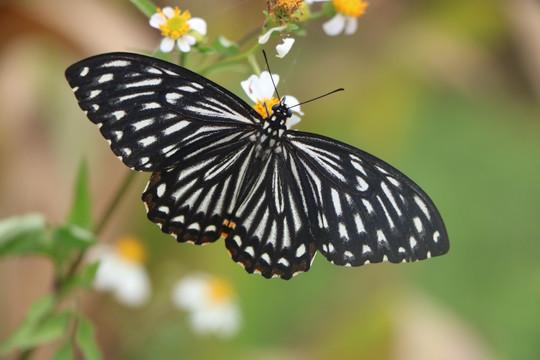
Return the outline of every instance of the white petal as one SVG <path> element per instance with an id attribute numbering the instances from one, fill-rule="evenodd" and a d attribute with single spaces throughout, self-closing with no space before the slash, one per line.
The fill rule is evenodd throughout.
<path id="1" fill-rule="evenodd" d="M 323 29 L 326 34 L 330 36 L 335 36 L 343 32 L 345 25 L 345 16 L 341 14 L 336 14 L 333 18 L 323 24 Z"/>
<path id="2" fill-rule="evenodd" d="M 274 31 L 281 31 L 285 29 L 286 27 L 286 25 L 282 25 L 284 26 L 276 27 L 272 28 L 269 30 L 264 34 L 260 36 L 259 36 L 258 40 L 259 44 L 264 44 L 269 40 L 271 36 Z"/>
<path id="3" fill-rule="evenodd" d="M 186 276 L 180 280 L 173 286 L 172 299 L 173 304 L 182 309 L 194 311 L 205 306 L 206 300 L 208 297 L 208 276 L 203 274 L 195 273 Z"/>
<path id="4" fill-rule="evenodd" d="M 116 299 L 125 305 L 132 306 L 140 306 L 147 302 L 150 295 L 150 282 L 147 274 L 144 268 L 139 264 L 130 261 L 123 258 L 114 252 L 100 254 L 101 260 L 93 284 L 94 288 L 101 291 L 110 291 L 114 293 Z"/>
<path id="5" fill-rule="evenodd" d="M 316 2 L 321 2 L 328 1 L 330 0 L 305 0 L 307 4 L 310 4 Z"/>
<path id="6" fill-rule="evenodd" d="M 126 305 L 134 307 L 142 306 L 148 301 L 150 294 L 150 282 L 146 271 L 141 266 L 134 266 L 128 271 L 124 271 L 124 276 L 121 284 L 116 288 L 115 295 L 116 299 Z"/>
<path id="7" fill-rule="evenodd" d="M 240 320 L 240 312 L 235 303 L 225 303 L 224 304 L 216 305 L 193 312 L 190 320 L 194 331 L 200 334 L 205 334 L 212 333 L 224 337 L 230 337 L 236 334 L 239 328 Z"/>
<path id="8" fill-rule="evenodd" d="M 241 82 L 241 86 L 252 102 L 256 103 L 260 97 L 257 91 L 258 91 L 258 87 L 255 86 L 256 81 L 258 84 L 259 78 L 255 75 L 251 75 L 248 79 Z"/>
<path id="9" fill-rule="evenodd" d="M 177 45 L 181 52 L 187 53 L 188 52 L 191 50 L 190 41 L 189 37 L 186 35 L 183 36 L 177 39 Z"/>
<path id="10" fill-rule="evenodd" d="M 301 120 L 302 119 L 298 116 L 293 114 L 287 121 L 286 124 L 287 128 L 289 129 L 294 126 L 298 124 Z"/>
<path id="11" fill-rule="evenodd" d="M 283 38 L 283 43 L 276 46 L 277 55 L 276 56 L 280 58 L 283 58 L 290 50 L 296 39 L 292 38 L 285 38 L 284 40 Z"/>
<path id="12" fill-rule="evenodd" d="M 287 96 L 284 96 L 285 100 L 285 104 L 289 107 L 292 107 L 292 111 L 293 111 L 303 116 L 305 114 L 301 111 L 300 106 L 301 105 L 295 106 L 300 103 L 299 102 L 295 97 L 289 95 L 285 95 Z"/>
<path id="13" fill-rule="evenodd" d="M 357 29 L 357 26 L 358 22 L 357 18 L 353 17 L 346 16 L 346 24 L 344 33 L 347 35 L 351 35 L 355 33 Z"/>
<path id="14" fill-rule="evenodd" d="M 161 24 L 162 25 L 165 24 L 167 20 L 162 14 L 158 13 L 152 15 L 149 21 L 150 26 L 154 27 L 159 29 Z"/>
<path id="15" fill-rule="evenodd" d="M 174 17 L 174 9 L 171 7 L 169 6 L 162 9 L 162 13 L 168 18 L 170 18 Z"/>
<path id="16" fill-rule="evenodd" d="M 202 35 L 206 35 L 207 31 L 207 25 L 205 21 L 201 18 L 192 18 L 188 20 L 187 21 L 187 22 L 191 29 L 196 31 Z"/>
<path id="17" fill-rule="evenodd" d="M 195 45 L 197 40 L 196 39 L 194 36 L 186 34 L 186 35 L 183 36 L 183 37 L 188 44 L 191 45 Z"/>
<path id="18" fill-rule="evenodd" d="M 260 76 L 259 89 L 260 99 L 269 98 L 273 98 L 275 90 L 274 86 L 277 87 L 279 82 L 279 74 L 273 74 L 271 79 L 269 71 L 263 71 Z M 273 78 L 273 83 L 272 81 Z"/>
<path id="19" fill-rule="evenodd" d="M 175 40 L 173 38 L 169 37 L 164 37 L 161 42 L 160 46 L 160 50 L 165 53 L 170 52 L 174 47 Z"/>

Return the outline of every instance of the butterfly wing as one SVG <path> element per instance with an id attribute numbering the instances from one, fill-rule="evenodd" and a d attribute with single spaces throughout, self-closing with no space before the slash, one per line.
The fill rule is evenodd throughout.
<path id="1" fill-rule="evenodd" d="M 298 171 L 293 158 L 287 152 L 284 147 L 280 147 L 280 151 L 274 152 L 260 164 L 256 166 L 259 170 L 251 178 L 246 180 L 248 185 L 230 220 L 226 245 L 233 259 L 245 268 L 249 273 L 256 272 L 267 278 L 276 277 L 288 279 L 297 274 L 308 270 L 317 251 L 310 231 L 307 215 L 305 210 L 307 203 L 303 190 L 296 179 Z"/>
<path id="2" fill-rule="evenodd" d="M 449 249 L 448 237 L 442 218 L 430 198 L 413 181 L 397 170 L 376 157 L 353 147 L 323 136 L 301 132 L 288 132 L 287 143 L 298 162 L 299 176 L 298 180 L 302 185 L 307 202 L 306 210 L 317 247 L 330 262 L 340 265 L 354 266 L 385 261 L 396 263 L 420 260 L 446 253 Z"/>
<path id="3" fill-rule="evenodd" d="M 240 134 L 234 133 L 224 139 L 219 146 L 214 144 L 212 150 L 198 153 L 183 162 L 181 167 L 176 167 L 153 173 L 151 178 L 142 196 L 147 208 L 148 218 L 153 222 L 159 225 L 163 232 L 171 234 L 176 237 L 179 242 L 189 242 L 197 244 L 203 244 L 217 240 L 221 234 L 224 220 L 232 214 L 243 187 L 244 179 L 256 170 L 252 165 L 255 145 L 249 139 L 253 134 L 248 132 Z"/>
<path id="4" fill-rule="evenodd" d="M 81 108 L 92 122 L 96 124 L 114 152 L 128 167 L 140 171 L 158 171 L 177 166 L 194 152 L 210 150 L 215 143 L 232 132 L 243 132 L 259 123 L 261 119 L 259 115 L 243 101 L 227 90 L 199 75 L 181 67 L 154 58 L 136 54 L 124 53 L 108 53 L 85 59 L 69 67 L 66 71 L 66 77 L 76 96 Z"/>

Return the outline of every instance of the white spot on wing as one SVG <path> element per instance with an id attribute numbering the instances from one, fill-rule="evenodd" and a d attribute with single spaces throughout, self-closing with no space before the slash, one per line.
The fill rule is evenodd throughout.
<path id="1" fill-rule="evenodd" d="M 302 256 L 306 253 L 306 249 L 304 244 L 302 244 L 297 248 L 296 252 L 296 256 L 297 258 Z"/>
<path id="2" fill-rule="evenodd" d="M 369 187 L 368 183 L 360 176 L 356 176 L 356 177 L 358 184 L 357 189 L 360 191 L 366 191 Z"/>
<path id="3" fill-rule="evenodd" d="M 285 265 L 283 266 L 288 267 L 290 264 L 288 260 L 282 257 L 278 260 L 278 264 Z"/>
<path id="4" fill-rule="evenodd" d="M 164 136 L 165 135 L 168 135 L 172 133 L 176 132 L 182 129 L 188 125 L 190 124 L 190 122 L 185 120 L 181 120 L 183 121 L 178 122 L 167 128 L 163 131 Z"/>
<path id="5" fill-rule="evenodd" d="M 102 75 L 98 80 L 98 83 L 102 83 L 110 81 L 114 78 L 114 75 L 111 73 L 107 74 Z"/>
<path id="6" fill-rule="evenodd" d="M 362 202 L 366 208 L 369 214 L 370 213 L 374 213 L 374 210 L 371 204 L 368 200 L 364 199 L 362 199 Z"/>
<path id="7" fill-rule="evenodd" d="M 344 239 L 348 240 L 349 238 L 349 237 L 345 224 L 340 222 L 338 225 L 338 231 L 341 238 Z"/>
<path id="8" fill-rule="evenodd" d="M 357 228 L 358 233 L 366 232 L 365 229 L 363 222 L 359 213 L 355 213 L 354 218 L 355 223 Z"/>
<path id="9" fill-rule="evenodd" d="M 175 104 L 183 95 L 178 93 L 167 93 L 165 97 L 167 102 Z"/>
<path id="10" fill-rule="evenodd" d="M 246 247 L 244 251 L 252 257 L 254 257 L 255 254 L 254 249 L 252 246 L 247 246 L 249 247 Z"/>
<path id="11" fill-rule="evenodd" d="M 155 122 L 154 119 L 145 119 L 147 120 L 142 120 L 135 123 L 132 123 L 131 126 L 133 126 L 136 132 L 137 131 L 152 124 Z"/>
<path id="12" fill-rule="evenodd" d="M 412 250 L 417 244 L 417 241 L 416 240 L 412 235 L 409 240 L 410 242 L 410 246 Z"/>
<path id="13" fill-rule="evenodd" d="M 157 187 L 156 192 L 156 193 L 158 197 L 162 197 L 166 190 L 166 184 L 164 183 L 162 183 Z"/>
<path id="14" fill-rule="evenodd" d="M 268 254 L 266 253 L 264 253 L 260 258 L 266 262 L 267 264 L 271 264 L 271 260 Z"/>
<path id="15" fill-rule="evenodd" d="M 235 235 L 233 238 L 233 240 L 237 245 L 239 248 L 242 244 L 242 241 L 239 235 Z"/>
<path id="16" fill-rule="evenodd" d="M 85 76 L 89 73 L 89 67 L 85 67 L 81 69 L 80 76 L 84 77 Z"/>
<path id="17" fill-rule="evenodd" d="M 161 105 L 159 103 L 155 102 L 150 102 L 152 103 L 148 103 L 142 104 L 142 108 L 141 110 L 157 109 L 161 108 Z"/>
<path id="18" fill-rule="evenodd" d="M 418 233 L 420 233 L 424 230 L 423 229 L 422 223 L 419 217 L 414 217 L 413 220 L 415 226 Z"/>
<path id="19" fill-rule="evenodd" d="M 428 209 L 425 203 L 416 195 L 415 194 L 414 199 L 415 203 L 417 204 L 421 211 L 425 214 L 428 219 L 430 219 L 430 214 Z"/>
<path id="20" fill-rule="evenodd" d="M 122 118 L 126 115 L 126 112 L 122 110 L 119 110 L 112 113 L 112 115 L 117 119 L 115 120 L 120 120 Z"/>
<path id="21" fill-rule="evenodd" d="M 101 90 L 92 90 L 89 94 L 89 98 L 93 98 L 100 94 L 103 91 Z"/>
<path id="22" fill-rule="evenodd" d="M 139 139 L 139 144 L 140 144 L 144 147 L 145 147 L 157 141 L 157 137 L 155 136 L 149 136 L 140 140 Z"/>
<path id="23" fill-rule="evenodd" d="M 156 78 L 152 79 L 148 79 L 136 82 L 130 83 L 125 84 L 124 87 L 127 88 L 137 87 L 148 86 L 152 86 L 159 85 L 162 81 L 163 80 L 159 78 Z"/>
<path id="24" fill-rule="evenodd" d="M 165 206 L 160 206 L 158 209 L 158 211 L 162 212 L 166 214 L 170 213 L 169 212 L 169 207 Z"/>
<path id="25" fill-rule="evenodd" d="M 122 67 L 130 65 L 130 61 L 124 60 L 113 60 L 115 61 L 108 62 L 101 65 L 101 67 Z"/>
<path id="26" fill-rule="evenodd" d="M 333 188 L 331 190 L 332 201 L 337 215 L 340 216 L 342 215 L 342 210 L 341 203 L 338 192 Z"/>
<path id="27" fill-rule="evenodd" d="M 171 222 L 179 223 L 183 224 L 185 219 L 184 216 L 185 215 L 179 215 L 171 219 Z"/>

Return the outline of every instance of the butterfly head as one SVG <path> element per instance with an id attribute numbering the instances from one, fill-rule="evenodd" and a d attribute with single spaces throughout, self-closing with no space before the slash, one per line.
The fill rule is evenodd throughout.
<path id="1" fill-rule="evenodd" d="M 276 104 L 272 106 L 272 114 L 270 118 L 270 122 L 274 123 L 285 126 L 287 119 L 291 117 L 293 113 L 291 109 L 285 104 L 285 98 L 282 98 L 279 103 Z"/>

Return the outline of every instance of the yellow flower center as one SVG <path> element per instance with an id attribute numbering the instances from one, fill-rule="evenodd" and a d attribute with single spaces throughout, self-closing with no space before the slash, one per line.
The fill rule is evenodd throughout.
<path id="1" fill-rule="evenodd" d="M 267 99 L 259 100 L 254 107 L 255 110 L 261 115 L 263 119 L 269 117 L 272 113 L 272 106 L 279 103 L 279 99 L 273 97 L 269 99 Z M 266 103 L 266 108 L 265 106 Z"/>
<path id="2" fill-rule="evenodd" d="M 344 15 L 352 17 L 358 17 L 364 14 L 366 8 L 369 4 L 361 0 L 333 0 L 333 4 L 337 12 L 341 13 Z"/>
<path id="3" fill-rule="evenodd" d="M 146 251 L 144 247 L 140 241 L 133 237 L 122 237 L 116 244 L 117 250 L 121 257 L 129 261 L 137 263 L 143 263 L 146 258 Z"/>
<path id="4" fill-rule="evenodd" d="M 211 300 L 214 302 L 223 302 L 228 301 L 234 298 L 234 290 L 230 283 L 226 280 L 222 278 L 218 277 L 212 277 L 209 282 L 209 287 L 210 291 L 209 295 Z"/>
<path id="5" fill-rule="evenodd" d="M 187 9 L 184 13 L 177 7 L 175 7 L 173 16 L 168 18 L 162 11 L 159 7 L 157 10 L 158 12 L 167 19 L 165 23 L 160 25 L 160 29 L 163 36 L 167 36 L 172 38 L 176 40 L 180 37 L 188 33 L 190 27 L 186 20 L 191 18 L 190 12 Z"/>

